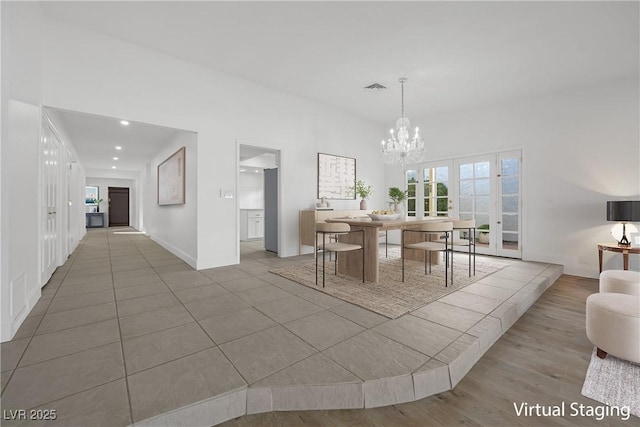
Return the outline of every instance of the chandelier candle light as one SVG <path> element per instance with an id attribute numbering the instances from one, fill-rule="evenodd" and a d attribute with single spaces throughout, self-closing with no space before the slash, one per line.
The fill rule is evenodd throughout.
<path id="1" fill-rule="evenodd" d="M 422 160 L 424 149 L 424 141 L 419 133 L 419 128 L 416 126 L 414 136 L 410 138 L 410 130 L 409 132 L 410 123 L 409 119 L 404 116 L 404 84 L 407 80 L 406 76 L 399 79 L 402 89 L 402 112 L 401 117 L 396 122 L 396 128 L 390 130 L 390 137 L 386 140 L 382 140 L 382 152 L 385 162 L 392 163 L 400 163 L 404 166 L 407 161 L 414 162 L 418 162 Z"/>

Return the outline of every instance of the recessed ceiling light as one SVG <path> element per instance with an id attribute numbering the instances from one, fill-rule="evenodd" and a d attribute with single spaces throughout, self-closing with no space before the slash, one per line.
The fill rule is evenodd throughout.
<path id="1" fill-rule="evenodd" d="M 113 157 L 113 160 L 117 160 L 120 158 L 117 157 Z"/>
<path id="2" fill-rule="evenodd" d="M 116 151 L 117 150 L 121 150 L 123 148 L 120 146 L 115 146 Z"/>
<path id="3" fill-rule="evenodd" d="M 112 169 L 116 169 L 116 166 L 112 166 Z"/>
<path id="4" fill-rule="evenodd" d="M 255 173 L 259 173 L 259 170 L 257 169 L 256 168 Z"/>
<path id="5" fill-rule="evenodd" d="M 120 121 L 121 124 L 126 126 L 129 125 L 129 121 L 123 120 Z"/>

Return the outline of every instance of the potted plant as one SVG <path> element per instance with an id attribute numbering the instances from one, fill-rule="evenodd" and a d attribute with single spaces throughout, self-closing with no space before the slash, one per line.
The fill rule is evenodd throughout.
<path id="1" fill-rule="evenodd" d="M 371 185 L 367 185 L 361 180 L 357 180 L 355 187 L 355 191 L 357 195 L 361 197 L 360 208 L 362 210 L 367 210 L 367 205 L 366 201 L 370 196 L 372 194 L 373 190 Z"/>
<path id="2" fill-rule="evenodd" d="M 401 205 L 404 200 L 406 200 L 407 195 L 407 191 L 403 191 L 396 187 L 390 187 L 388 193 L 389 197 L 392 201 L 394 206 L 394 211 L 397 213 L 402 213 L 402 209 Z"/>
<path id="3" fill-rule="evenodd" d="M 478 229 L 478 239 L 479 243 L 486 244 L 490 243 L 489 242 L 489 224 L 483 224 L 479 226 L 478 225 L 477 231 Z"/>
<path id="4" fill-rule="evenodd" d="M 99 199 L 94 200 L 94 202 L 96 206 L 96 212 L 100 212 L 100 205 L 103 201 L 103 199 L 101 198 Z"/>

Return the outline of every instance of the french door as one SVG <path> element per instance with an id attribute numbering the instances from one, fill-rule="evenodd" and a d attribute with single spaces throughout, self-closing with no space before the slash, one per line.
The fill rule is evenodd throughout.
<path id="1" fill-rule="evenodd" d="M 423 217 L 428 216 L 446 216 L 463 219 L 475 219 L 477 228 L 475 237 L 477 253 L 517 258 L 521 256 L 521 155 L 519 150 L 414 165 L 405 170 L 406 183 L 408 192 L 407 203 L 407 216 Z"/>
<path id="2" fill-rule="evenodd" d="M 495 234 L 496 202 L 495 167 L 496 162 L 495 155 L 491 155 L 460 159 L 454 160 L 454 168 L 456 173 L 457 205 L 454 211 L 456 216 L 463 220 L 470 219 L 475 219 L 476 225 L 476 252 L 497 256 Z"/>
<path id="3" fill-rule="evenodd" d="M 449 216 L 453 200 L 450 186 L 452 175 L 452 161 L 443 161 L 439 162 L 422 163 L 418 167 L 406 171 L 407 188 L 408 192 L 407 203 L 407 212 L 408 216 L 422 217 L 427 216 Z"/>

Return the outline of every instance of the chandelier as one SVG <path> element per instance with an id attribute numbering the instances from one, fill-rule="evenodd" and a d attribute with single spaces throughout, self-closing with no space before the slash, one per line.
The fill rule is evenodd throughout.
<path id="1" fill-rule="evenodd" d="M 413 137 L 410 136 L 410 120 L 404 116 L 404 84 L 408 79 L 403 77 L 399 79 L 402 89 L 402 115 L 396 122 L 396 128 L 390 130 L 390 137 L 382 142 L 382 152 L 385 163 L 400 163 L 404 166 L 407 161 L 412 162 L 418 162 L 422 160 L 424 149 L 424 141 L 420 135 L 418 127 L 416 127 Z"/>

